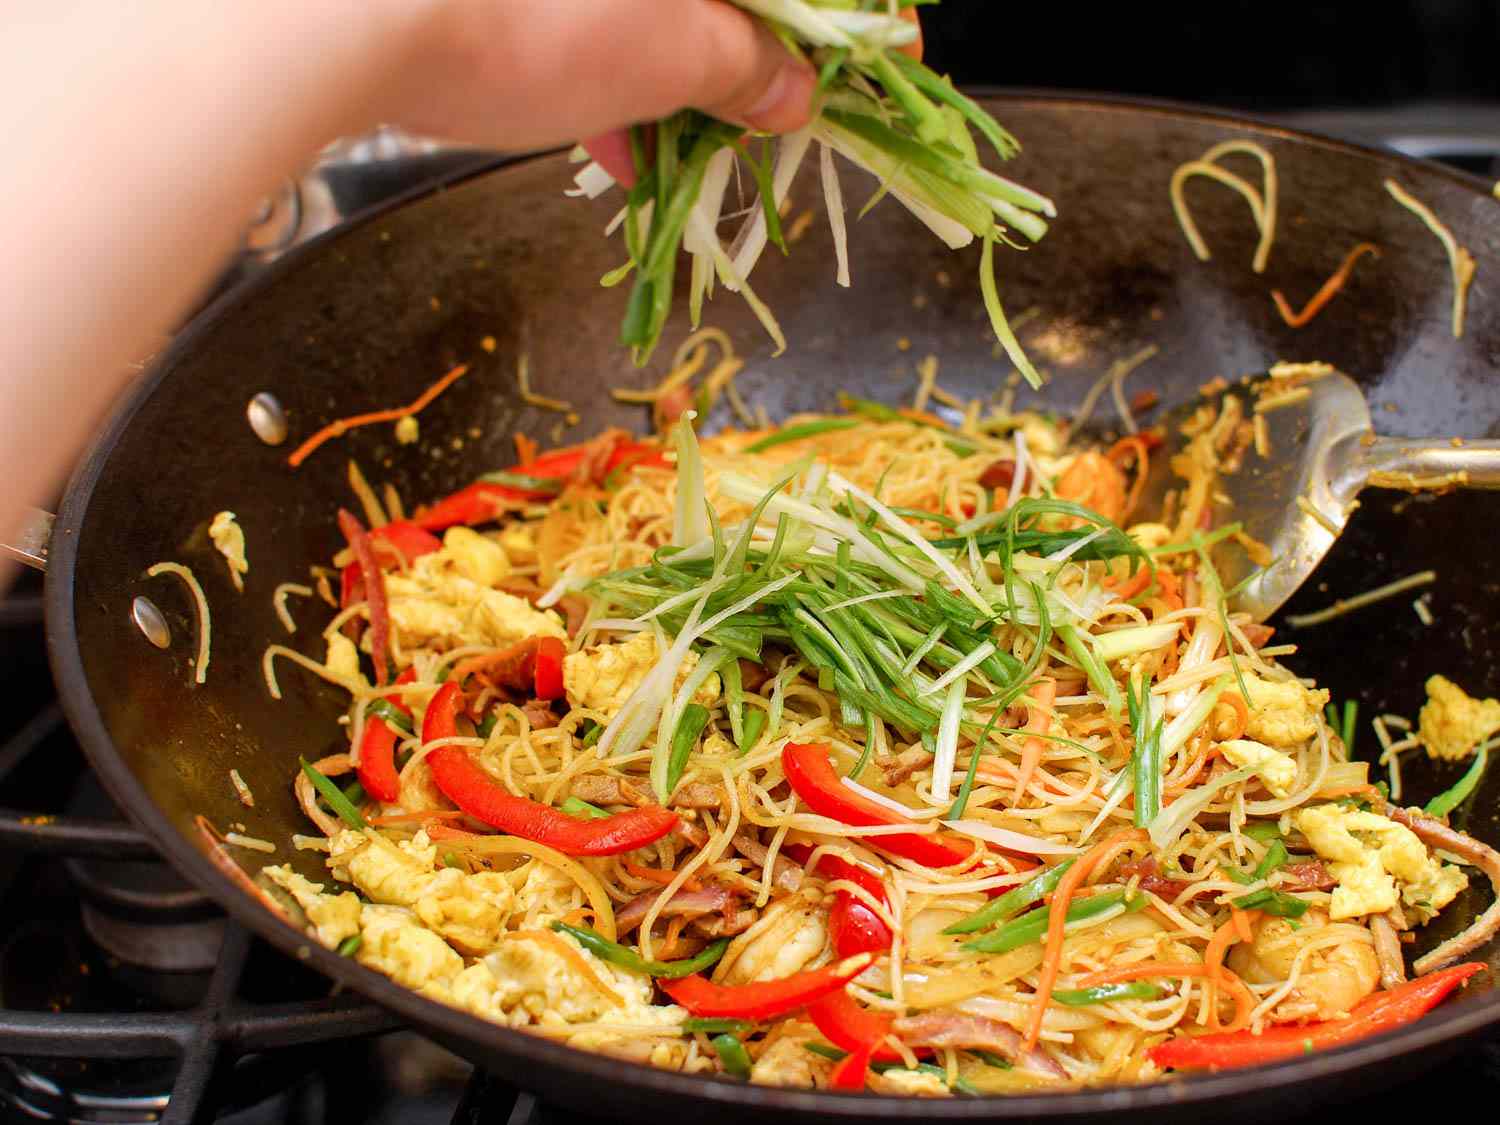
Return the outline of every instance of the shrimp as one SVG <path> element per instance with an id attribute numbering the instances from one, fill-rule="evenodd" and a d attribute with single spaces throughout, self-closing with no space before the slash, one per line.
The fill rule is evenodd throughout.
<path id="1" fill-rule="evenodd" d="M 774 903 L 753 926 L 735 939 L 722 961 L 723 970 L 714 976 L 726 984 L 743 984 L 751 981 L 775 979 L 792 975 L 827 955 L 829 946 L 827 906 L 820 891 L 805 889 Z"/>
<path id="2" fill-rule="evenodd" d="M 1278 1023 L 1333 1019 L 1345 1014 L 1377 988 L 1380 978 L 1379 963 L 1366 930 L 1350 925 L 1330 925 L 1326 913 L 1311 909 L 1298 921 L 1296 929 L 1288 919 L 1268 916 L 1255 923 L 1253 941 L 1233 947 L 1228 958 L 1229 965 L 1247 984 L 1276 984 L 1288 980 L 1300 950 L 1315 940 L 1319 947 L 1305 955 L 1296 985 L 1272 1011 L 1271 1020 Z M 1347 930 L 1347 941 L 1329 941 Z"/>

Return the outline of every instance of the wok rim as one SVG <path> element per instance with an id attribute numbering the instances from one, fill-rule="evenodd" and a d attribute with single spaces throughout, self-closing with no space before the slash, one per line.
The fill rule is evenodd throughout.
<path id="1" fill-rule="evenodd" d="M 1500 993 L 1440 1008 L 1412 1025 L 1349 1045 L 1285 1061 L 1220 1073 L 1179 1075 L 1143 1085 L 935 1100 L 760 1086 L 663 1070 L 594 1053 L 490 1022 L 424 997 L 318 943 L 250 897 L 172 825 L 119 754 L 88 685 L 76 629 L 75 581 L 80 534 L 94 492 L 120 439 L 165 378 L 226 318 L 336 242 L 388 214 L 468 181 L 555 154 L 541 152 L 496 158 L 410 190 L 356 215 L 292 250 L 252 279 L 222 294 L 194 316 L 122 399 L 71 475 L 56 519 L 44 592 L 49 660 L 64 712 L 95 773 L 125 815 L 143 831 L 167 862 L 214 898 L 233 920 L 281 951 L 351 988 L 446 1044 L 485 1042 L 520 1065 L 544 1066 L 558 1075 L 627 1088 L 646 1097 L 666 1095 L 739 1109 L 774 1110 L 839 1119 L 905 1119 L 918 1116 L 960 1121 L 999 1118 L 1082 1118 L 1128 1110 L 1203 1105 L 1275 1085 L 1280 1090 L 1355 1074 L 1391 1057 L 1440 1047 L 1500 1022 Z M 1020 88 L 973 87 L 975 96 L 1011 102 L 1152 115 L 1182 121 L 1252 130 L 1259 135 L 1419 170 L 1488 196 L 1488 182 L 1470 174 L 1390 151 L 1294 129 L 1254 115 L 1160 99 Z"/>

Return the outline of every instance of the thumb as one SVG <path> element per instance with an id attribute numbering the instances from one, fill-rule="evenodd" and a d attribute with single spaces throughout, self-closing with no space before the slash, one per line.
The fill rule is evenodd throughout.
<path id="1" fill-rule="evenodd" d="M 686 103 L 723 120 L 765 132 L 788 132 L 802 127 L 810 120 L 817 79 L 812 67 L 793 57 L 766 27 L 739 8 L 713 0 L 696 7 L 703 25 L 702 36 L 691 38 L 704 45 L 696 89 L 687 92 Z"/>

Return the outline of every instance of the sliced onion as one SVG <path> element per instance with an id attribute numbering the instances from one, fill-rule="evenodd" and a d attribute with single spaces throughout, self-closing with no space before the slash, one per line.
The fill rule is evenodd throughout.
<path id="1" fill-rule="evenodd" d="M 979 839 L 1005 849 L 1038 856 L 1065 855 L 1076 855 L 1083 849 L 1057 843 L 991 825 L 978 820 L 943 820 L 946 826 L 964 835 Z"/>

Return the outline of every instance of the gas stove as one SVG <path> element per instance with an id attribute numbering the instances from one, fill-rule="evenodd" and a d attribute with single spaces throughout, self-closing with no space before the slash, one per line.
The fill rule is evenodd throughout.
<path id="1" fill-rule="evenodd" d="M 585 1125 L 585 1118 L 535 1100 L 399 1026 L 393 1018 L 361 997 L 337 994 L 327 980 L 253 938 L 155 856 L 147 841 L 115 810 L 91 775 L 61 716 L 45 659 L 40 579 L 28 573 L 0 601 L 0 682 L 6 686 L 0 729 L 0 1121 L 314 1123 Z M 290 247 L 354 213 L 432 178 L 489 160 L 484 154 L 416 149 L 394 134 L 331 151 L 311 174 L 266 202 L 242 258 L 224 279 L 231 284 Z M 1492 106 L 1419 105 L 1396 110 L 1306 111 L 1285 117 L 1286 123 L 1445 161 L 1493 179 L 1500 171 L 1500 110 Z M 1347 1111 L 1370 1120 L 1431 1112 L 1435 1090 L 1453 1105 L 1500 1096 L 1500 1041 L 1479 1041 L 1416 1083 L 1348 1102 Z"/>

